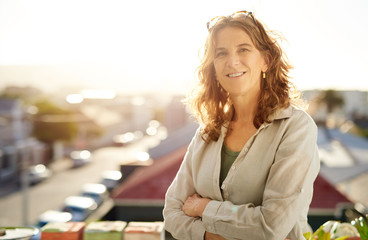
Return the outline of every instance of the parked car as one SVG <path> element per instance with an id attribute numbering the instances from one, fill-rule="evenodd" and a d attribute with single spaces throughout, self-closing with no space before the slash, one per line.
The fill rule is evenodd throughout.
<path id="1" fill-rule="evenodd" d="M 84 184 L 82 188 L 82 193 L 81 195 L 85 197 L 89 197 L 93 199 L 96 202 L 97 206 L 101 205 L 104 200 L 108 197 L 108 192 L 106 186 L 102 184 L 94 183 L 86 183 L 88 184 Z"/>
<path id="2" fill-rule="evenodd" d="M 91 152 L 87 150 L 75 150 L 70 153 L 70 157 L 73 163 L 73 167 L 79 167 L 91 162 Z"/>
<path id="3" fill-rule="evenodd" d="M 62 211 L 68 212 L 72 214 L 72 218 L 71 221 L 84 221 L 97 207 L 97 205 L 93 198 L 81 196 L 70 196 L 65 199 L 64 204 Z"/>
<path id="4" fill-rule="evenodd" d="M 27 182 L 28 180 L 29 185 L 34 185 L 39 183 L 51 177 L 52 175 L 52 171 L 44 165 L 42 164 L 38 164 L 29 167 L 27 172 L 26 173 L 28 178 Z M 22 184 L 22 176 L 21 174 L 17 180 L 17 183 L 20 187 Z"/>
<path id="5" fill-rule="evenodd" d="M 29 169 L 28 177 L 29 179 L 29 183 L 32 184 L 36 184 L 41 182 L 51 177 L 52 175 L 52 171 L 44 165 L 42 164 L 36 164 L 38 165 L 31 166 Z"/>
<path id="6" fill-rule="evenodd" d="M 121 182 L 122 178 L 122 173 L 119 171 L 115 170 L 111 170 L 109 171 L 105 171 L 102 173 L 102 177 L 101 184 L 105 185 L 108 191 L 110 192 Z"/>
<path id="7" fill-rule="evenodd" d="M 66 212 L 54 210 L 47 210 L 39 216 L 38 221 L 38 227 L 41 227 L 47 224 L 48 223 L 54 222 L 59 223 L 67 222 L 71 221 L 72 217 L 72 215 L 70 212 Z"/>
<path id="8" fill-rule="evenodd" d="M 135 142 L 141 139 L 144 135 L 142 131 L 138 131 L 138 130 L 134 132 L 128 132 L 121 134 L 116 135 L 113 137 L 113 141 L 115 146 L 124 146 Z"/>

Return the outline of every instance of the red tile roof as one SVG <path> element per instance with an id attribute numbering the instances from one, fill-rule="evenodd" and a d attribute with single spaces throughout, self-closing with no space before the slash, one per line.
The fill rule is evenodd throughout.
<path id="1" fill-rule="evenodd" d="M 331 184 L 324 178 L 320 175 L 318 175 L 314 183 L 314 193 L 310 208 L 323 209 L 335 209 L 339 203 L 352 203 L 348 198 L 341 193 Z"/>
<path id="2" fill-rule="evenodd" d="M 180 166 L 186 152 L 188 145 L 182 147 L 158 159 L 154 160 L 154 163 L 150 166 L 137 168 L 118 188 L 113 191 L 112 196 L 113 200 L 132 199 L 145 199 L 150 200 L 154 199 L 159 200 L 164 200 L 166 191 L 169 186 L 173 180 Z"/>

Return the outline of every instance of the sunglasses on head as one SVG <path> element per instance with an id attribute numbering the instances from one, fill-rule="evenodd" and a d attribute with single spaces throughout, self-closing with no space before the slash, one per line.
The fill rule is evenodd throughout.
<path id="1" fill-rule="evenodd" d="M 249 12 L 244 10 L 242 11 L 238 11 L 228 16 L 229 17 L 235 18 L 238 17 L 251 17 L 255 23 L 256 23 L 254 18 L 252 12 Z M 225 18 L 224 16 L 218 16 L 213 18 L 208 22 L 207 23 L 207 28 L 209 32 L 216 24 L 220 19 Z"/>

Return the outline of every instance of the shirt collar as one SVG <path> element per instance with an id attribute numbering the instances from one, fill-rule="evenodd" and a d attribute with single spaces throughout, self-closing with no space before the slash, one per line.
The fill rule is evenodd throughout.
<path id="1" fill-rule="evenodd" d="M 294 109 L 295 108 L 291 105 L 289 105 L 289 106 L 285 108 L 277 109 L 274 113 L 269 116 L 269 119 L 271 122 L 275 120 L 279 120 L 289 118 L 291 117 Z M 221 133 L 220 137 L 223 138 L 226 134 L 226 133 L 229 123 L 227 123 L 223 125 L 221 129 Z M 268 126 L 270 123 L 265 124 L 264 122 L 263 127 L 264 127 Z"/>
<path id="2" fill-rule="evenodd" d="M 289 106 L 285 108 L 277 109 L 274 113 L 269 116 L 269 119 L 270 121 L 283 119 L 288 118 L 292 116 L 294 106 L 290 105 Z"/>

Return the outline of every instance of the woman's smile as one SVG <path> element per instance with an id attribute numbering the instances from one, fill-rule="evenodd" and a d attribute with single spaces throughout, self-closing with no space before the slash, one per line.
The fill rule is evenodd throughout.
<path id="1" fill-rule="evenodd" d="M 237 73 L 232 73 L 225 75 L 228 77 L 232 78 L 236 78 L 242 76 L 246 74 L 246 72 L 235 72 Z"/>

